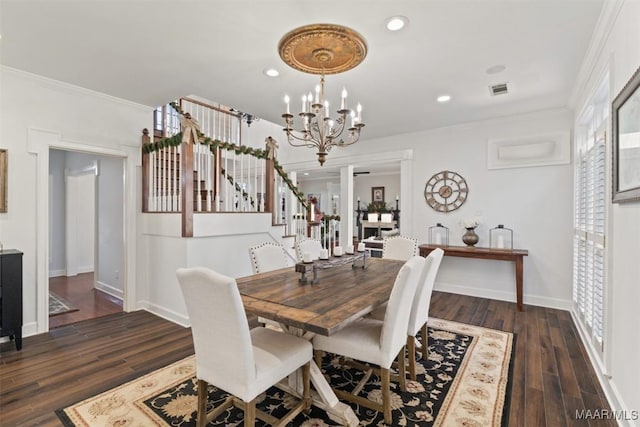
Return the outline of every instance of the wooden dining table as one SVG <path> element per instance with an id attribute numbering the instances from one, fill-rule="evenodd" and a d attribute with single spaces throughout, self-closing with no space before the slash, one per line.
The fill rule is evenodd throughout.
<path id="1" fill-rule="evenodd" d="M 384 259 L 367 259 L 365 268 L 348 264 L 318 270 L 318 283 L 301 284 L 300 275 L 293 267 L 285 268 L 236 279 L 246 312 L 278 322 L 284 331 L 310 340 L 316 334 L 329 336 L 362 317 L 384 303 L 388 301 L 396 276 L 404 262 Z M 356 426 L 360 423 L 350 406 L 339 401 L 317 365 L 311 361 L 311 381 L 314 387 L 313 398 L 314 405 L 328 412 L 330 417 L 346 425 Z M 289 377 L 289 385 L 295 393 L 301 390 L 301 379 Z"/>

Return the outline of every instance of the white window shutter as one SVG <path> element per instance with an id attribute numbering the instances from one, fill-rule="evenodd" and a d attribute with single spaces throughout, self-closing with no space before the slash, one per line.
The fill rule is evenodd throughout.
<path id="1" fill-rule="evenodd" d="M 573 298 L 574 308 L 583 327 L 590 335 L 594 343 L 602 351 L 604 344 L 604 305 L 605 269 L 605 245 L 607 193 L 607 166 L 605 130 L 608 124 L 608 96 L 603 100 L 600 92 L 600 99 L 587 109 L 579 121 L 579 125 L 576 130 L 576 152 L 574 179 L 574 215 Z"/>

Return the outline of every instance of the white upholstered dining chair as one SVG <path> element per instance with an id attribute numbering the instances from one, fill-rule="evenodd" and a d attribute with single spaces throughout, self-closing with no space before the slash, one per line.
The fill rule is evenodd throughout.
<path id="1" fill-rule="evenodd" d="M 401 260 L 405 261 L 418 254 L 418 243 L 417 239 L 401 236 L 394 236 L 383 239 L 382 258 Z"/>
<path id="2" fill-rule="evenodd" d="M 279 244 L 271 242 L 264 242 L 264 243 L 250 248 L 250 252 L 254 274 L 263 273 L 278 269 L 287 267 L 288 264 L 284 248 Z M 280 325 L 275 321 L 259 316 L 258 318 L 258 322 L 265 325 L 268 325 L 276 329 L 281 329 Z"/>
<path id="3" fill-rule="evenodd" d="M 305 238 L 298 241 L 295 245 L 296 255 L 299 262 L 303 262 L 303 253 L 310 253 L 313 260 L 320 258 L 320 252 L 322 249 L 322 245 L 320 241 L 315 239 Z"/>
<path id="4" fill-rule="evenodd" d="M 429 309 L 431 297 L 435 281 L 444 253 L 443 249 L 437 248 L 428 255 L 425 260 L 425 265 L 416 290 L 414 299 L 412 302 L 407 331 L 407 346 L 409 373 L 411 379 L 416 381 L 416 338 L 421 332 L 422 342 L 422 356 L 427 358 L 428 346 L 427 323 L 429 315 Z M 380 321 L 384 321 L 385 311 L 385 306 L 382 306 L 370 313 L 369 317 Z"/>
<path id="5" fill-rule="evenodd" d="M 288 265 L 284 249 L 281 245 L 271 242 L 265 242 L 261 244 L 250 248 L 250 252 L 253 268 L 255 273 L 261 273 L 287 267 Z"/>
<path id="6" fill-rule="evenodd" d="M 411 311 L 409 319 L 407 343 L 407 348 L 409 360 L 409 373 L 412 380 L 416 381 L 416 359 L 415 344 L 418 333 L 421 333 L 422 341 L 422 354 L 423 358 L 428 358 L 428 346 L 427 323 L 429 316 L 429 307 L 435 281 L 444 253 L 443 249 L 437 248 L 427 256 L 422 280 L 418 285 Z"/>
<path id="7" fill-rule="evenodd" d="M 382 397 L 383 401 L 381 405 L 371 400 L 340 390 L 334 390 L 338 397 L 378 411 L 383 411 L 385 423 L 391 424 L 390 368 L 394 360 L 398 358 L 400 388 L 404 391 L 406 387 L 405 380 L 405 345 L 410 311 L 405 308 L 410 306 L 414 297 L 418 282 L 424 268 L 425 259 L 417 256 L 408 260 L 399 271 L 396 277 L 386 310 L 386 314 L 383 322 L 373 319 L 365 318 L 352 323 L 330 336 L 316 335 L 313 339 L 314 350 L 333 353 L 364 362 L 377 365 L 380 369 Z M 354 390 L 361 390 L 358 385 Z"/>
<path id="8" fill-rule="evenodd" d="M 250 330 L 241 298 L 235 279 L 220 274 L 205 268 L 177 269 L 176 273 L 184 297 L 191 325 L 195 351 L 198 396 L 197 405 L 197 427 L 203 427 L 234 404 L 244 410 L 244 426 L 254 426 L 256 416 L 272 424 L 273 417 L 256 410 L 255 403 L 256 397 L 299 368 L 303 367 L 303 398 L 278 425 L 284 425 L 303 410 L 308 409 L 310 404 L 310 362 L 313 353 L 311 344 L 305 339 L 260 327 Z M 218 407 L 206 413 L 208 383 L 233 395 Z"/>

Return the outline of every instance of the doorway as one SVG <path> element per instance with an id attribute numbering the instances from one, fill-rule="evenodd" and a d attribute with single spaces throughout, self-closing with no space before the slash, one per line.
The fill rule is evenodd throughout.
<path id="1" fill-rule="evenodd" d="M 121 274 L 124 264 L 124 232 L 123 228 L 124 160 L 119 157 L 51 149 L 49 155 L 49 303 L 49 329 L 123 311 L 124 288 Z"/>

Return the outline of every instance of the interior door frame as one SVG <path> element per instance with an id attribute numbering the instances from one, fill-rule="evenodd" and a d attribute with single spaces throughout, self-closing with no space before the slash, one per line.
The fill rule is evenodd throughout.
<path id="1" fill-rule="evenodd" d="M 36 216 L 36 245 L 35 249 L 36 269 L 36 321 L 27 323 L 23 328 L 23 336 L 49 332 L 48 297 L 49 279 L 49 149 L 56 149 L 119 157 L 124 161 L 123 235 L 124 240 L 123 299 L 123 310 L 127 312 L 137 309 L 137 290 L 135 285 L 137 276 L 136 264 L 137 242 L 137 207 L 138 193 L 136 176 L 141 165 L 140 145 L 114 145 L 114 148 L 72 141 L 63 138 L 60 132 L 40 128 L 30 127 L 27 133 L 27 151 L 35 155 L 36 171 L 36 212 L 47 212 Z"/>

